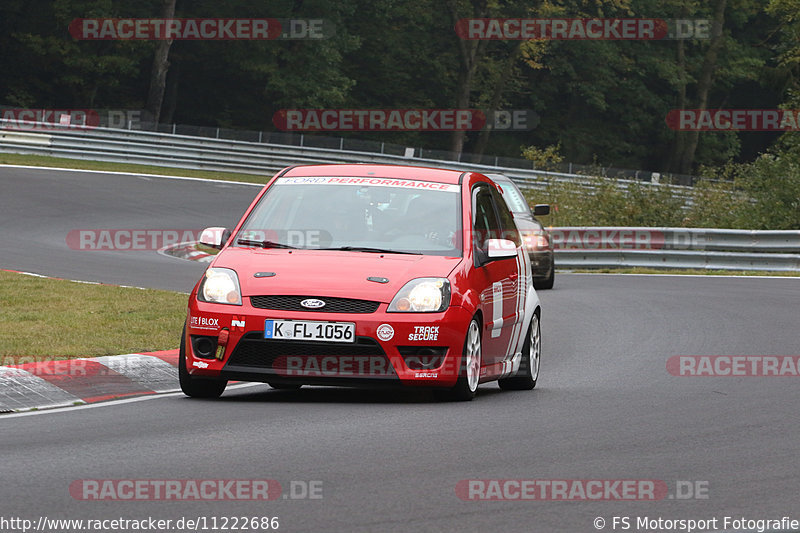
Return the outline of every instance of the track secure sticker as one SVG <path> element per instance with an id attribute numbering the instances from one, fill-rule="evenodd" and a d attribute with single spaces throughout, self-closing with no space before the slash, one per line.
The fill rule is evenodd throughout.
<path id="1" fill-rule="evenodd" d="M 378 338 L 382 341 L 388 341 L 392 339 L 394 335 L 394 330 L 392 326 L 388 324 L 381 324 L 377 329 L 377 334 Z"/>
<path id="2" fill-rule="evenodd" d="M 439 330 L 439 326 L 414 326 L 414 333 L 410 333 L 408 336 L 408 341 L 434 341 L 438 340 Z"/>

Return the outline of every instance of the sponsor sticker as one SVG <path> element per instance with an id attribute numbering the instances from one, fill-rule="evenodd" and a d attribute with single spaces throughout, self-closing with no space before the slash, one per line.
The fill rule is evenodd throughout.
<path id="1" fill-rule="evenodd" d="M 414 326 L 414 333 L 411 333 L 407 336 L 409 341 L 434 341 L 438 340 L 439 330 L 439 326 Z"/>
<path id="2" fill-rule="evenodd" d="M 377 329 L 377 335 L 379 339 L 385 342 L 391 340 L 394 336 L 394 330 L 392 326 L 388 324 L 381 324 Z"/>
<path id="3" fill-rule="evenodd" d="M 459 192 L 459 186 L 454 184 L 448 184 L 415 180 L 410 180 L 393 178 L 363 177 L 328 177 L 320 176 L 318 177 L 286 177 L 278 178 L 277 183 L 285 185 L 307 185 L 311 184 L 320 185 L 340 185 L 363 186 L 376 186 L 452 192 Z"/>
<path id="4" fill-rule="evenodd" d="M 219 329 L 219 319 L 215 318 L 199 316 L 190 316 L 190 327 L 197 329 L 208 329 L 215 330 Z"/>

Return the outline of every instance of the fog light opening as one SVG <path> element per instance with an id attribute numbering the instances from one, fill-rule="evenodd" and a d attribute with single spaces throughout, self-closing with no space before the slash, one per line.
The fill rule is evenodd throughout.
<path id="1" fill-rule="evenodd" d="M 192 346 L 195 357 L 206 359 L 214 358 L 214 354 L 216 347 L 216 340 L 214 337 L 202 336 L 192 336 Z"/>

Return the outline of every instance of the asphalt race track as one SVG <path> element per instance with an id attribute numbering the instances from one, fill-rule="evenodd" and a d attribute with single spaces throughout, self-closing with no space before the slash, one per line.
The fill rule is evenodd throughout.
<path id="1" fill-rule="evenodd" d="M 666 371 L 667 358 L 676 355 L 798 355 L 800 279 L 745 279 L 662 276 L 558 275 L 554 291 L 542 291 L 544 352 L 541 380 L 534 392 L 502 392 L 495 384 L 483 385 L 472 403 L 438 403 L 426 392 L 305 388 L 297 392 L 271 390 L 266 384 L 228 391 L 217 401 L 191 400 L 176 393 L 140 401 L 22 415 L 0 415 L 0 449 L 3 453 L 0 515 L 28 518 L 115 518 L 280 517 L 280 531 L 473 531 L 592 532 L 597 516 L 606 520 L 604 531 L 614 531 L 613 517 L 631 517 L 630 531 L 637 531 L 636 518 L 705 519 L 729 517 L 754 519 L 800 517 L 800 430 L 798 426 L 799 377 L 674 377 Z M 65 233 L 75 228 L 193 228 L 233 224 L 257 191 L 255 187 L 129 176 L 0 168 L 0 268 L 30 271 L 55 276 L 189 291 L 204 266 L 147 252 L 91 252 L 68 249 Z M 254 479 L 277 479 L 287 495 L 304 481 L 322 482 L 322 498 L 249 502 L 81 501 L 70 496 L 69 484 L 81 479 Z M 636 479 L 665 481 L 671 496 L 658 501 L 462 501 L 455 492 L 458 481 L 470 479 Z M 678 482 L 707 490 L 702 499 L 676 499 Z"/>
<path id="2" fill-rule="evenodd" d="M 106 229 L 143 230 L 199 230 L 212 226 L 233 227 L 260 189 L 251 185 L 194 180 L 166 179 L 143 175 L 121 175 L 67 171 L 52 171 L 0 167 L 0 268 L 33 272 L 63 278 L 168 289 L 188 292 L 204 271 L 205 265 L 163 256 L 155 252 L 120 250 L 85 250 L 70 248 L 66 239 L 71 230 L 102 230 Z"/>

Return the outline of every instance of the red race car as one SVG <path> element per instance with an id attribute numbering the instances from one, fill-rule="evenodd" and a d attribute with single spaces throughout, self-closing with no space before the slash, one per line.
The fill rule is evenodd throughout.
<path id="1" fill-rule="evenodd" d="M 200 242 L 221 249 L 191 293 L 180 351 L 179 374 L 182 391 L 191 397 L 218 397 L 229 380 L 260 381 L 279 389 L 296 389 L 304 385 L 391 385 L 431 387 L 447 399 L 472 400 L 480 383 L 497 380 L 502 389 L 527 390 L 534 388 L 539 374 L 541 341 L 541 305 L 533 287 L 530 261 L 507 205 L 493 180 L 479 173 L 404 166 L 354 164 L 299 166 L 283 169 L 260 192 L 234 230 L 208 228 Z"/>

